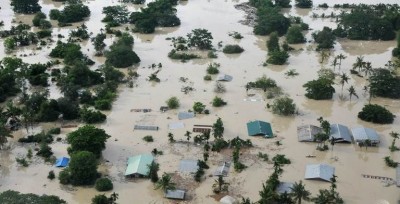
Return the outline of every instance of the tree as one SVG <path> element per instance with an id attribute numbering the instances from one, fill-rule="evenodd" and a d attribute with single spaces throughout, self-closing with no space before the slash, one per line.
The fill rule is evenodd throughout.
<path id="1" fill-rule="evenodd" d="M 104 41 L 106 38 L 106 34 L 105 34 L 101 32 L 102 33 L 98 33 L 95 37 L 91 38 L 91 41 L 93 45 L 95 50 L 96 50 L 96 56 L 100 56 L 103 55 L 103 51 L 106 46 L 106 43 L 105 45 Z"/>
<path id="2" fill-rule="evenodd" d="M 218 179 L 214 180 L 214 183 L 212 187 L 213 187 L 213 191 L 216 193 L 225 192 L 223 191 L 228 191 L 229 185 L 229 183 L 225 182 L 225 181 L 222 175 L 220 175 L 219 174 Z"/>
<path id="3" fill-rule="evenodd" d="M 290 98 L 286 96 L 285 97 L 281 97 L 274 100 L 272 106 L 271 104 L 272 110 L 272 112 L 275 114 L 289 116 L 287 115 L 292 115 L 296 113 L 296 105 L 291 98 Z"/>
<path id="4" fill-rule="evenodd" d="M 293 186 L 291 187 L 290 188 L 292 192 L 291 191 L 290 195 L 298 204 L 302 204 L 301 203 L 302 200 L 309 201 L 311 193 L 307 190 L 305 189 L 305 185 L 303 184 L 301 180 L 300 181 L 299 183 L 295 182 Z"/>
<path id="5" fill-rule="evenodd" d="M 196 29 L 193 29 L 191 33 L 187 34 L 188 40 L 188 46 L 191 47 L 195 47 L 201 50 L 210 50 L 212 47 L 212 40 L 213 38 L 211 32 L 205 29 L 201 29 L 200 28 Z"/>
<path id="6" fill-rule="evenodd" d="M 69 154 L 73 154 L 74 152 L 83 151 L 88 151 L 94 154 L 97 158 L 101 156 L 101 152 L 105 149 L 105 143 L 106 141 L 110 136 L 102 129 L 97 128 L 91 125 L 86 125 L 82 127 L 81 127 L 77 130 L 72 132 L 67 135 L 67 142 L 71 145 L 68 149 Z"/>
<path id="7" fill-rule="evenodd" d="M 202 103 L 200 102 L 195 102 L 193 106 L 193 110 L 195 113 L 199 113 L 199 114 L 203 112 L 206 106 Z"/>
<path id="8" fill-rule="evenodd" d="M 363 67 L 365 75 L 366 76 L 370 75 L 372 72 L 373 68 L 371 64 L 371 62 L 365 62 L 365 63 Z"/>
<path id="9" fill-rule="evenodd" d="M 395 115 L 394 115 L 388 110 L 384 107 L 376 104 L 368 104 L 363 107 L 363 108 L 358 114 L 358 118 L 365 121 L 381 124 L 389 124 L 393 123 L 393 122 Z"/>
<path id="10" fill-rule="evenodd" d="M 245 50 L 243 48 L 238 45 L 225 45 L 225 47 L 223 49 L 223 53 L 228 54 L 236 54 L 241 53 Z"/>
<path id="11" fill-rule="evenodd" d="M 320 100 L 331 99 L 335 90 L 332 86 L 333 85 L 333 81 L 325 78 L 318 78 L 320 79 L 310 81 L 303 85 L 306 89 L 307 94 L 306 92 L 305 96 L 308 98 L 316 100 Z"/>
<path id="12" fill-rule="evenodd" d="M 400 149 L 395 145 L 396 141 L 396 140 L 400 138 L 400 134 L 396 132 L 392 132 L 394 131 L 390 132 L 389 134 L 393 139 L 393 140 L 390 147 L 389 148 L 391 152 L 397 151 Z"/>
<path id="13" fill-rule="evenodd" d="M 176 184 L 171 181 L 171 176 L 168 174 L 164 172 L 161 178 L 161 179 L 158 180 L 155 185 L 156 185 L 155 189 L 161 189 L 165 194 L 167 191 L 168 190 L 175 190 L 175 188 Z"/>
<path id="14" fill-rule="evenodd" d="M 347 58 L 345 55 L 341 54 L 337 55 L 335 58 L 336 60 L 336 57 L 339 61 L 339 69 L 340 71 L 342 60 L 343 60 Z"/>
<path id="15" fill-rule="evenodd" d="M 110 46 L 110 50 L 105 53 L 106 58 L 106 63 L 109 63 L 115 67 L 120 68 L 124 68 L 140 62 L 140 58 L 137 55 L 132 49 L 133 49 L 133 38 L 130 34 L 124 33 L 117 42 Z"/>
<path id="16" fill-rule="evenodd" d="M 223 123 L 221 119 L 222 118 L 218 118 L 216 122 L 213 125 L 213 134 L 216 140 L 217 139 L 221 139 L 223 138 L 224 128 Z"/>
<path id="17" fill-rule="evenodd" d="M 41 10 L 41 6 L 39 5 L 38 0 L 11 0 L 11 6 L 13 6 L 13 10 L 15 13 L 32 14 L 40 11 Z"/>
<path id="18" fill-rule="evenodd" d="M 227 104 L 227 102 L 225 102 L 222 98 L 215 96 L 212 102 L 212 105 L 215 107 L 219 107 L 223 106 Z"/>
<path id="19" fill-rule="evenodd" d="M 341 76 L 340 74 L 340 83 L 342 86 L 342 92 L 343 90 L 344 84 L 349 82 L 347 81 L 350 79 L 347 74 L 343 72 Z"/>
<path id="20" fill-rule="evenodd" d="M 60 11 L 55 9 L 50 10 L 50 19 L 54 20 L 58 20 L 58 21 L 60 25 L 64 26 L 69 23 L 72 23 L 81 21 L 85 18 L 90 16 L 90 11 L 89 7 L 83 4 L 79 1 L 75 2 L 67 3 L 63 10 Z"/>
<path id="21" fill-rule="evenodd" d="M 175 109 L 179 107 L 180 105 L 179 99 L 176 97 L 172 97 L 170 98 L 166 101 L 168 108 L 173 109 Z"/>
<path id="22" fill-rule="evenodd" d="M 313 4 L 312 0 L 297 0 L 295 1 L 296 3 L 296 7 L 301 8 L 311 8 Z"/>
<path id="23" fill-rule="evenodd" d="M 0 203 L 7 204 L 20 204 L 24 203 L 25 204 L 32 203 L 61 204 L 65 204 L 66 202 L 58 197 L 58 196 L 44 194 L 40 196 L 35 194 L 30 193 L 26 194 L 23 194 L 17 191 L 9 190 L 0 193 Z"/>
<path id="24" fill-rule="evenodd" d="M 274 51 L 269 54 L 269 57 L 266 62 L 271 64 L 278 65 L 282 65 L 286 63 L 289 56 L 288 52 L 284 51 Z"/>
<path id="25" fill-rule="evenodd" d="M 286 39 L 289 44 L 295 44 L 304 43 L 306 41 L 304 35 L 303 35 L 301 27 L 297 25 L 293 25 L 295 26 L 291 26 L 288 30 L 288 33 L 286 35 Z"/>
<path id="26" fill-rule="evenodd" d="M 288 0 L 275 0 L 275 6 L 278 6 L 284 8 L 289 8 L 291 7 L 290 2 L 292 1 Z"/>
<path id="27" fill-rule="evenodd" d="M 104 194 L 100 194 L 102 195 L 97 195 L 91 199 L 91 203 L 94 204 L 109 204 L 108 199 Z"/>
<path id="28" fill-rule="evenodd" d="M 353 65 L 353 69 L 354 69 L 358 68 L 360 73 L 361 70 L 364 66 L 365 65 L 364 58 L 363 56 L 358 56 L 356 59 L 356 61 Z"/>
<path id="29" fill-rule="evenodd" d="M 259 35 L 268 35 L 276 31 L 280 36 L 285 35 L 290 25 L 290 20 L 280 13 L 280 9 L 271 7 L 264 7 L 263 9 L 259 9 L 257 13 L 257 24 L 255 25 L 253 30 L 254 34 Z"/>
<path id="30" fill-rule="evenodd" d="M 111 180 L 107 178 L 100 178 L 96 180 L 95 186 L 96 190 L 101 192 L 104 191 L 108 191 L 113 189 L 113 184 Z"/>
<path id="31" fill-rule="evenodd" d="M 324 27 L 322 31 L 319 31 L 312 33 L 312 37 L 313 37 L 316 43 L 318 43 L 317 50 L 328 49 L 330 49 L 334 47 L 336 37 L 334 35 L 331 28 L 327 27 Z"/>
<path id="32" fill-rule="evenodd" d="M 269 40 L 267 42 L 267 48 L 269 53 L 267 54 L 270 54 L 275 51 L 280 51 L 279 38 L 278 33 L 276 32 L 272 32 L 270 35 Z"/>
<path id="33" fill-rule="evenodd" d="M 349 90 L 348 88 L 350 101 L 351 101 L 352 96 L 354 96 L 358 98 L 359 98 L 356 92 L 354 87 L 352 86 L 350 86 Z"/>
<path id="34" fill-rule="evenodd" d="M 191 132 L 187 131 L 186 132 L 184 136 L 186 137 L 186 138 L 188 142 L 190 141 L 191 137 Z"/>
<path id="35" fill-rule="evenodd" d="M 148 176 L 154 184 L 155 183 L 159 180 L 158 174 L 159 168 L 159 164 L 153 161 L 149 166 L 148 164 Z"/>
<path id="36" fill-rule="evenodd" d="M 104 122 L 106 120 L 107 116 L 101 112 L 97 110 L 87 109 L 89 108 L 85 107 L 84 108 L 80 110 L 80 117 L 84 122 L 89 124 L 98 123 Z"/>
<path id="37" fill-rule="evenodd" d="M 168 139 L 170 143 L 176 142 L 175 141 L 173 136 L 175 136 L 173 134 L 169 132 L 168 135 Z"/>
<path id="38" fill-rule="evenodd" d="M 76 185 L 90 185 L 94 183 L 98 175 L 97 168 L 97 162 L 96 157 L 93 153 L 86 151 L 79 151 L 72 154 L 68 169 L 69 171 L 71 184 Z"/>
<path id="39" fill-rule="evenodd" d="M 17 46 L 17 42 L 14 37 L 9 37 L 5 39 L 3 43 L 5 50 L 7 53 L 11 53 L 16 47 Z"/>
<path id="40" fill-rule="evenodd" d="M 374 69 L 368 80 L 370 82 L 369 86 L 370 94 L 374 96 L 378 96 L 388 98 L 399 99 L 400 97 L 400 78 L 397 76 L 392 74 L 389 70 L 379 68 L 381 69 Z"/>

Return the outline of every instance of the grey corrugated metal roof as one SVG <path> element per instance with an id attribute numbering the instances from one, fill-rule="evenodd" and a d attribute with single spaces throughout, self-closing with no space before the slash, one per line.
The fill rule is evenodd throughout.
<path id="1" fill-rule="evenodd" d="M 358 128 L 352 128 L 351 130 L 354 140 L 354 141 L 361 142 L 367 140 L 365 139 L 369 139 L 371 142 L 372 143 L 379 143 L 380 140 L 378 135 L 375 130 L 374 130 L 370 128 L 360 127 L 356 127 Z"/>
<path id="2" fill-rule="evenodd" d="M 333 176 L 335 171 L 335 168 L 329 165 L 325 164 L 312 164 L 306 166 L 305 179 L 318 179 L 330 182 L 330 180 Z"/>
<path id="3" fill-rule="evenodd" d="M 330 137 L 333 138 L 331 137 L 335 138 L 335 142 L 347 142 L 351 143 L 352 142 L 351 135 L 350 131 L 349 131 L 348 127 L 345 126 L 340 124 L 331 124 Z"/>
<path id="4" fill-rule="evenodd" d="M 222 197 L 219 202 L 219 203 L 224 204 L 239 204 L 239 202 L 234 198 L 231 196 L 227 195 L 223 197 Z"/>
<path id="5" fill-rule="evenodd" d="M 170 124 L 168 125 L 170 130 L 184 128 L 184 123 L 180 122 L 176 122 L 172 123 L 168 123 Z"/>
<path id="6" fill-rule="evenodd" d="M 196 160 L 182 160 L 180 161 L 179 170 L 180 172 L 191 173 L 195 173 L 198 169 L 199 168 L 198 165 L 198 161 Z"/>
<path id="7" fill-rule="evenodd" d="M 185 190 L 181 190 L 175 189 L 177 190 L 167 190 L 164 196 L 169 199 L 177 199 L 184 200 L 185 198 L 185 192 L 186 194 Z"/>
<path id="8" fill-rule="evenodd" d="M 230 81 L 234 78 L 232 76 L 225 74 L 219 74 L 217 77 L 217 81 Z"/>
<path id="9" fill-rule="evenodd" d="M 298 126 L 297 129 L 298 141 L 303 142 L 314 142 L 314 136 L 319 133 L 322 132 L 322 128 L 312 125 L 304 125 L 302 126 Z"/>
<path id="10" fill-rule="evenodd" d="M 227 176 L 229 172 L 230 166 L 231 165 L 230 162 L 223 162 L 223 164 L 217 167 L 217 168 L 213 175 L 216 176 Z"/>
<path id="11" fill-rule="evenodd" d="M 397 167 L 396 170 L 396 183 L 397 187 L 400 187 L 400 167 Z"/>
<path id="12" fill-rule="evenodd" d="M 156 131 L 160 128 L 158 126 L 150 125 L 135 125 L 134 128 L 134 130 L 151 130 Z"/>
<path id="13" fill-rule="evenodd" d="M 179 112 L 178 115 L 178 119 L 180 120 L 187 119 L 195 117 L 195 114 L 192 112 Z"/>
<path id="14" fill-rule="evenodd" d="M 282 194 L 285 192 L 289 193 L 293 192 L 292 191 L 291 187 L 292 188 L 294 184 L 293 183 L 285 182 L 280 182 L 276 190 L 277 193 Z"/>

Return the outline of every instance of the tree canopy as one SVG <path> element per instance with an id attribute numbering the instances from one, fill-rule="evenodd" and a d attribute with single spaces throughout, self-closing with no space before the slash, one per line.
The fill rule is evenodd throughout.
<path id="1" fill-rule="evenodd" d="M 61 25 L 65 25 L 69 23 L 72 23 L 81 21 L 85 18 L 90 16 L 90 9 L 85 5 L 81 3 L 83 2 L 77 1 L 72 1 L 68 3 L 67 4 L 62 11 L 55 9 L 50 10 L 50 19 L 55 20 L 57 20 Z"/>
<path id="2" fill-rule="evenodd" d="M 381 124 L 388 124 L 393 123 L 393 122 L 395 115 L 394 115 L 388 110 L 384 107 L 376 104 L 368 104 L 363 107 L 363 108 L 358 114 L 358 118 L 365 121 Z"/>
<path id="3" fill-rule="evenodd" d="M 268 7 L 264 9 L 258 9 L 257 13 L 258 19 L 253 31 L 255 35 L 268 35 L 271 33 L 276 31 L 280 36 L 285 35 L 290 25 L 290 20 L 280 13 L 280 9 Z"/>
<path id="4" fill-rule="evenodd" d="M 294 44 L 303 43 L 305 42 L 305 38 L 302 32 L 302 28 L 301 27 L 297 25 L 294 25 L 290 27 L 286 36 L 286 39 L 289 44 Z"/>
<path id="5" fill-rule="evenodd" d="M 326 49 L 330 49 L 334 47 L 335 42 L 336 38 L 334 34 L 333 33 L 332 29 L 328 27 L 324 27 L 322 31 L 319 31 L 312 33 L 312 37 L 313 37 L 316 43 L 318 43 L 317 50 Z"/>
<path id="6" fill-rule="evenodd" d="M 140 62 L 140 59 L 134 51 L 133 50 L 132 51 L 134 42 L 133 38 L 130 34 L 126 33 L 124 33 L 119 39 L 110 46 L 110 50 L 105 53 L 106 58 L 106 63 L 108 63 L 118 68 L 124 68 Z"/>
<path id="7" fill-rule="evenodd" d="M 80 151 L 76 152 L 71 155 L 71 159 L 69 163 L 67 168 L 60 172 L 60 174 L 64 174 L 68 177 L 68 181 L 73 185 L 89 185 L 93 184 L 98 176 L 97 167 L 97 162 L 96 157 L 93 153 L 86 151 Z M 59 178 L 63 178 L 64 177 L 60 175 Z"/>
<path id="8" fill-rule="evenodd" d="M 7 204 L 58 204 L 62 204 L 67 202 L 61 199 L 57 196 L 51 195 L 45 195 L 45 194 L 40 196 L 32 193 L 24 194 L 17 191 L 9 190 L 5 191 L 0 193 L 0 203 Z"/>
<path id="9" fill-rule="evenodd" d="M 374 70 L 368 80 L 369 80 L 370 84 L 369 83 L 370 94 L 374 96 L 386 97 L 387 98 L 399 99 L 400 97 L 400 78 L 389 71 L 390 70 L 384 69 L 374 69 Z"/>
<path id="10" fill-rule="evenodd" d="M 83 151 L 88 151 L 92 153 L 97 157 L 101 157 L 101 153 L 105 148 L 105 143 L 106 141 L 110 136 L 102 129 L 97 128 L 91 125 L 86 125 L 82 127 L 81 127 L 77 130 L 72 132 L 67 135 L 67 142 L 71 145 L 69 149 L 68 150 L 69 154 L 73 154 L 74 152 Z"/>
<path id="11" fill-rule="evenodd" d="M 331 80 L 326 78 L 319 78 L 315 80 L 311 80 L 302 86 L 306 88 L 306 92 L 305 96 L 308 98 L 316 100 L 320 100 L 331 99 L 335 90 L 332 85 L 335 83 Z"/>
<path id="12" fill-rule="evenodd" d="M 15 13 L 32 14 L 40 11 L 41 9 L 41 7 L 38 2 L 40 0 L 11 0 L 11 6 L 13 6 L 13 10 Z"/>

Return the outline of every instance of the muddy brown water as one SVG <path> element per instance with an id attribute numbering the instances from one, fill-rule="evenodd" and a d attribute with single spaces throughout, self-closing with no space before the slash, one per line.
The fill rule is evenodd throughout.
<path id="1" fill-rule="evenodd" d="M 171 203 L 147 180 L 128 180 L 123 177 L 127 158 L 137 154 L 148 153 L 154 148 L 164 151 L 164 155 L 156 157 L 160 167 L 159 176 L 162 172 L 177 173 L 180 159 L 202 159 L 201 146 L 181 144 L 169 145 L 167 135 L 171 131 L 177 140 L 185 140 L 183 134 L 195 124 L 211 125 L 218 117 L 222 118 L 225 128 L 225 138 L 230 139 L 237 136 L 246 139 L 250 138 L 255 147 L 243 155 L 243 162 L 250 167 L 240 173 L 235 173 L 232 167 L 227 180 L 230 184 L 230 194 L 236 198 L 249 197 L 253 202 L 260 198 L 258 192 L 273 170 L 270 164 L 253 159 L 258 152 L 268 153 L 271 157 L 276 154 L 284 154 L 292 160 L 292 165 L 285 166 L 281 181 L 292 182 L 303 180 L 306 164 L 325 163 L 333 165 L 336 169 L 338 191 L 347 203 L 397 203 L 400 198 L 399 189 L 393 185 L 386 188 L 380 181 L 362 178 L 361 173 L 395 178 L 395 170 L 385 166 L 383 157 L 389 155 L 396 161 L 400 160 L 399 153 L 389 153 L 388 147 L 392 141 L 388 134 L 392 131 L 400 131 L 400 101 L 373 97 L 372 102 L 385 106 L 397 116 L 392 125 L 376 125 L 358 120 L 356 115 L 368 101 L 368 94 L 364 94 L 362 89 L 366 84 L 365 77 L 352 76 L 342 93 L 340 84 L 335 85 L 336 92 L 332 100 L 318 101 L 306 99 L 302 85 L 308 81 L 317 77 L 317 72 L 322 66 L 329 67 L 334 56 L 340 54 L 347 56 L 337 73 L 348 72 L 358 55 L 363 55 L 365 60 L 372 62 L 373 67 L 382 67 L 391 57 L 391 51 L 395 45 L 395 41 L 377 42 L 338 40 L 327 64 L 319 64 L 320 55 L 311 49 L 316 46 L 311 43 L 293 46 L 300 51 L 292 52 L 287 65 L 262 67 L 266 57 L 265 37 L 253 35 L 252 28 L 238 23 L 245 16 L 244 12 L 235 9 L 234 5 L 245 1 L 189 1 L 180 3 L 177 7 L 177 15 L 181 18 L 182 26 L 175 28 L 158 28 L 153 35 L 133 34 L 135 41 L 134 49 L 143 61 L 136 67 L 140 76 L 135 82 L 135 88 L 129 88 L 122 84 L 119 90 L 119 95 L 108 115 L 107 122 L 97 126 L 105 129 L 111 136 L 103 153 L 104 160 L 98 169 L 113 180 L 115 192 L 119 194 L 119 203 Z M 10 150 L 0 150 L 0 191 L 11 189 L 25 193 L 52 194 L 59 196 L 70 203 L 90 203 L 90 199 L 98 193 L 94 188 L 61 186 L 56 180 L 50 181 L 46 178 L 49 171 L 54 170 L 57 174 L 60 170 L 36 157 L 28 168 L 19 167 L 15 161 L 15 157 L 24 156 L 31 145 L 19 145 L 15 140 L 27 134 L 25 129 L 15 133 L 15 139 L 9 142 Z M 316 119 L 321 116 L 333 123 L 341 123 L 351 127 L 364 126 L 376 129 L 380 136 L 381 144 L 375 148 L 361 149 L 353 144 L 337 144 L 332 151 L 320 152 L 315 150 L 315 144 L 298 143 L 296 133 L 296 127 L 305 124 L 318 124 Z M 227 55 L 218 50 L 218 59 L 199 59 L 184 63 L 169 59 L 166 54 L 171 50 L 171 42 L 164 39 L 168 37 L 184 36 L 194 28 L 205 28 L 213 33 L 215 47 L 220 40 L 225 44 L 238 44 L 246 50 L 240 55 Z M 254 101 L 249 101 L 244 86 L 248 81 L 253 81 L 264 74 L 276 80 L 283 91 L 293 99 L 298 107 L 300 115 L 293 117 L 284 117 L 272 114 L 265 106 L 273 101 L 265 98 L 264 92 L 255 91 Z M 175 180 L 179 187 L 188 188 L 189 203 L 216 203 L 211 189 L 214 179 L 208 177 L 220 162 L 230 156 L 212 153 L 210 159 L 211 168 L 206 171 L 207 178 L 199 184 L 190 183 L 190 177 L 183 175 L 183 180 Z M 298 9 L 292 8 L 283 11 L 287 14 L 300 16 L 309 24 L 311 29 L 318 30 L 325 26 L 335 27 L 335 22 L 330 19 L 312 19 L 312 13 L 331 13 L 334 9 Z M 222 82 L 226 87 L 226 93 L 217 94 L 213 92 L 215 81 L 207 82 L 203 80 L 209 62 L 216 62 L 221 64 L 220 72 L 234 76 L 232 82 Z M 199 115 L 195 118 L 181 121 L 186 125 L 184 129 L 168 130 L 168 123 L 178 122 L 177 112 L 191 109 L 195 101 L 203 102 L 210 109 L 211 115 Z M 246 122 L 257 119 L 270 121 L 277 136 L 273 139 L 253 138 L 247 137 Z M 85 1 L 93 14 L 85 22 L 90 32 L 97 33 L 105 25 L 99 21 L 103 16 L 100 9 L 105 6 L 121 4 L 116 1 Z M 34 55 L 21 58 L 26 62 L 32 63 L 49 61 L 48 54 L 55 43 L 42 50 L 36 50 L 32 47 L 17 49 L 15 55 L 35 53 Z M 12 20 L 31 23 L 32 15 L 14 15 L 9 5 L 9 0 L 1 2 L 0 16 L 5 22 L 4 29 L 9 29 Z M 177 96 L 181 103 L 179 110 L 172 110 L 162 114 L 158 110 L 170 96 Z M 164 66 L 159 73 L 160 83 L 149 83 L 146 79 L 155 70 L 146 68 L 151 64 L 161 62 Z M 94 69 L 104 62 L 104 58 L 93 57 L 93 48 L 90 42 L 81 43 L 83 52 L 96 61 Z M 320 188 L 329 188 L 329 183 L 305 180 L 306 187 L 315 196 Z M 160 126 L 160 130 L 156 132 L 142 131 L 133 131 L 134 124 L 147 124 Z M 56 157 L 67 155 L 65 142 L 57 142 L 51 145 Z M 54 8 L 62 8 L 63 4 L 44 0 L 40 3 L 45 14 Z M 220 108 L 213 108 L 210 103 L 216 94 L 228 102 L 227 106 Z M 53 39 L 57 40 L 57 33 L 67 36 L 70 29 L 81 24 L 77 23 L 72 26 L 64 28 L 53 27 Z M 36 126 L 31 132 L 36 132 L 60 125 L 58 122 Z M 350 85 L 354 85 L 359 98 L 353 98 L 349 101 L 347 90 Z M 378 3 L 384 1 L 341 0 L 333 3 Z M 232 31 L 239 31 L 245 38 L 236 41 L 227 35 Z M 50 97 L 55 98 L 60 96 L 59 89 L 53 84 L 50 88 Z M 196 90 L 186 95 L 180 91 L 181 86 L 191 85 Z M 289 79 L 283 74 L 290 69 L 295 69 L 300 75 Z M 130 112 L 130 109 L 149 108 L 154 111 L 148 113 Z M 152 143 L 145 143 L 141 138 L 146 135 L 152 135 L 156 140 Z M 64 138 L 73 129 L 64 129 L 59 137 Z M 105 41 L 108 46 L 116 38 L 109 35 Z M 127 5 L 130 11 L 138 10 L 141 6 Z M 331 6 L 331 1 L 315 0 L 315 5 L 326 2 Z M 5 56 L 4 48 L 0 45 L 0 56 Z M 179 77 L 189 78 L 186 83 L 180 82 Z M 312 31 L 308 31 L 305 36 L 310 40 Z M 383 3 L 398 3 L 397 0 L 388 0 Z M 278 140 L 284 145 L 277 147 L 274 143 Z M 305 155 L 316 155 L 316 158 L 306 158 Z"/>

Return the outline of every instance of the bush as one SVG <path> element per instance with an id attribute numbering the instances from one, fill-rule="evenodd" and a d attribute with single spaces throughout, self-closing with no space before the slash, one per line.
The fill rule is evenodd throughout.
<path id="1" fill-rule="evenodd" d="M 103 194 L 104 195 L 97 195 L 94 197 L 93 197 L 91 201 L 92 201 L 92 204 L 108 204 L 110 203 L 108 198 Z"/>
<path id="2" fill-rule="evenodd" d="M 396 168 L 398 165 L 398 163 L 393 161 L 389 156 L 385 156 L 387 157 L 384 157 L 385 162 L 388 167 Z"/>
<path id="3" fill-rule="evenodd" d="M 208 65 L 207 72 L 207 73 L 211 75 L 216 74 L 220 73 L 219 72 L 219 69 L 218 69 L 220 66 L 220 64 L 216 63 L 211 63 Z"/>
<path id="4" fill-rule="evenodd" d="M 51 37 L 52 31 L 53 30 L 41 30 L 37 32 L 36 33 L 36 34 L 39 39 L 47 37 Z"/>
<path id="5" fill-rule="evenodd" d="M 95 186 L 96 190 L 101 191 L 108 191 L 113 189 L 113 184 L 111 180 L 107 178 L 100 178 L 96 180 Z"/>
<path id="6" fill-rule="evenodd" d="M 173 49 L 168 53 L 168 57 L 172 59 L 179 59 L 183 62 L 187 61 L 187 60 L 199 58 L 201 57 L 195 54 L 179 53 L 174 49 Z"/>
<path id="7" fill-rule="evenodd" d="M 230 54 L 241 53 L 245 50 L 243 48 L 238 45 L 226 45 L 223 49 L 223 53 Z"/>
<path id="8" fill-rule="evenodd" d="M 51 180 L 53 180 L 55 177 L 54 171 L 52 170 L 50 171 L 49 172 L 47 178 Z"/>
<path id="9" fill-rule="evenodd" d="M 146 135 L 148 136 L 144 136 L 142 139 L 147 142 L 153 142 L 154 140 L 152 136 L 150 135 Z"/>
<path id="10" fill-rule="evenodd" d="M 94 106 L 96 109 L 101 110 L 111 110 L 112 106 L 112 100 L 108 99 L 99 99 L 101 100 L 96 100 Z"/>
<path id="11" fill-rule="evenodd" d="M 308 98 L 316 100 L 320 100 L 331 99 L 335 90 L 332 86 L 334 83 L 333 81 L 325 78 L 318 78 L 320 79 L 310 81 L 302 86 L 306 88 L 306 92 L 305 96 Z"/>
<path id="12" fill-rule="evenodd" d="M 84 122 L 89 124 L 96 123 L 100 123 L 105 121 L 107 117 L 106 115 L 99 111 L 89 109 L 85 108 L 80 111 L 80 117 Z"/>
<path id="13" fill-rule="evenodd" d="M 206 81 L 211 81 L 212 79 L 211 75 L 207 75 L 202 78 Z"/>
<path id="14" fill-rule="evenodd" d="M 60 170 L 59 177 L 58 175 L 59 181 L 60 183 L 65 185 L 70 183 L 71 181 L 71 176 L 68 168 L 63 169 L 61 172 Z"/>
<path id="15" fill-rule="evenodd" d="M 293 44 L 304 43 L 305 41 L 305 40 L 304 36 L 302 32 L 302 28 L 299 26 L 295 25 L 291 27 L 290 27 L 286 36 L 286 39 L 289 44 Z"/>
<path id="16" fill-rule="evenodd" d="M 222 98 L 216 96 L 213 100 L 212 103 L 213 106 L 215 107 L 219 107 L 223 106 L 227 104 Z"/>
<path id="17" fill-rule="evenodd" d="M 389 124 L 393 123 L 393 122 L 395 115 L 394 115 L 388 110 L 386 108 L 376 104 L 368 104 L 363 107 L 362 111 L 358 113 L 358 118 L 365 121 L 381 124 Z"/>
<path id="18" fill-rule="evenodd" d="M 270 52 L 269 57 L 266 62 L 275 65 L 282 65 L 286 63 L 288 58 L 289 58 L 289 54 L 285 51 L 272 51 L 274 52 Z"/>
<path id="19" fill-rule="evenodd" d="M 176 97 L 172 97 L 170 98 L 166 101 L 168 108 L 173 109 L 175 109 L 179 107 L 180 105 L 179 99 Z"/>
<path id="20" fill-rule="evenodd" d="M 51 147 L 50 146 L 49 147 L 47 143 L 43 143 L 40 145 L 40 149 L 36 154 L 36 155 L 41 156 L 47 159 L 50 158 L 53 154 Z"/>
<path id="21" fill-rule="evenodd" d="M 202 103 L 200 102 L 195 102 L 193 106 L 193 110 L 196 114 L 197 113 L 201 114 L 204 110 L 206 106 Z"/>
<path id="22" fill-rule="evenodd" d="M 59 128 L 50 128 L 52 129 L 48 130 L 48 134 L 53 134 L 57 135 L 61 133 L 61 129 Z"/>
<path id="23" fill-rule="evenodd" d="M 291 115 L 295 114 L 296 110 L 296 106 L 291 98 L 287 97 L 281 97 L 283 98 L 278 98 L 273 101 L 272 108 L 272 112 L 279 115 L 283 115 L 288 116 L 286 115 Z"/>
<path id="24" fill-rule="evenodd" d="M 312 33 L 312 37 L 313 37 L 316 43 L 318 43 L 317 50 L 326 49 L 330 49 L 334 47 L 335 42 L 336 38 L 334 34 L 333 33 L 332 29 L 328 27 L 324 27 L 322 31 L 319 31 Z"/>
<path id="25" fill-rule="evenodd" d="M 311 8 L 313 4 L 312 0 L 296 0 L 296 7 L 301 8 Z"/>

